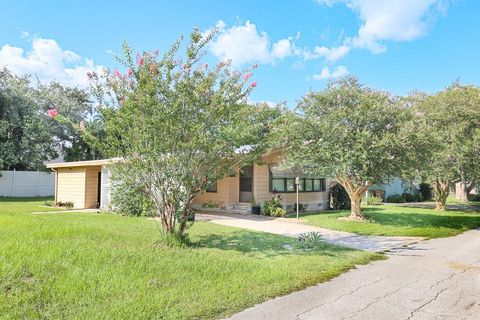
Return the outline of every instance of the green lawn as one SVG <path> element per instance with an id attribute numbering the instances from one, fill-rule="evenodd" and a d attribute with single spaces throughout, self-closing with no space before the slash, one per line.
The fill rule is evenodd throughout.
<path id="1" fill-rule="evenodd" d="M 339 220 L 338 217 L 345 217 L 349 215 L 349 211 L 326 211 L 318 213 L 306 214 L 301 217 L 306 223 L 320 227 L 356 233 L 366 235 L 407 236 L 416 236 L 430 238 L 446 237 L 453 236 L 468 230 L 480 227 L 480 212 L 469 212 L 455 211 L 439 212 L 432 209 L 428 209 L 409 207 L 394 205 L 383 205 L 379 206 L 362 207 L 363 214 L 371 221 L 365 222 L 359 222 Z"/>
<path id="2" fill-rule="evenodd" d="M 476 206 L 480 206 L 480 201 L 464 201 L 456 199 L 454 196 L 450 195 L 447 199 L 447 204 L 456 204 L 463 205 Z"/>
<path id="3" fill-rule="evenodd" d="M 81 213 L 68 212 L 32 214 L 33 211 L 51 211 L 51 208 L 42 207 L 44 200 L 37 199 L 19 200 L 0 198 L 0 319 L 199 319 L 224 317 L 273 297 L 286 294 L 334 277 L 358 264 L 364 264 L 384 256 L 325 244 L 311 251 L 302 250 L 291 238 L 198 222 L 190 229 L 192 246 L 184 248 L 168 247 L 160 241 L 158 226 L 152 220 L 109 214 Z M 286 244 L 294 245 L 292 252 L 282 247 Z"/>

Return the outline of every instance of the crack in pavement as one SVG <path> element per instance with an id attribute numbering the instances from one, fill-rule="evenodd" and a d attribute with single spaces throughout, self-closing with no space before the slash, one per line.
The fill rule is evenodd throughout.
<path id="1" fill-rule="evenodd" d="M 422 308 L 436 300 L 440 294 L 447 290 L 449 288 L 445 288 L 436 293 L 434 297 L 423 304 L 417 308 L 416 308 L 411 312 L 410 316 L 405 319 L 407 320 L 411 319 L 414 315 L 416 313 L 422 309 Z"/>
<path id="2" fill-rule="evenodd" d="M 415 283 L 419 280 L 420 280 L 421 276 L 416 279 L 392 291 L 388 292 L 382 296 L 375 298 L 373 302 L 368 303 L 365 307 L 356 310 L 354 314 L 347 318 L 342 318 L 345 319 L 352 319 L 357 316 L 361 312 L 366 310 L 371 306 L 377 303 L 381 300 L 400 291 L 401 290 Z M 400 305 L 399 306 L 401 307 L 408 310 L 412 310 Z"/>
<path id="3" fill-rule="evenodd" d="M 295 318 L 298 319 L 304 314 L 309 312 L 317 308 L 323 307 L 323 306 L 337 302 L 337 301 L 346 296 L 349 296 L 363 288 L 373 285 L 383 280 L 385 278 L 381 277 L 383 278 L 377 279 L 377 280 L 367 284 L 362 285 L 354 289 L 347 293 L 343 294 L 339 296 L 333 300 L 322 303 L 323 304 L 316 305 L 312 307 L 297 314 Z"/>
<path id="4" fill-rule="evenodd" d="M 436 287 L 441 283 L 450 280 L 456 276 L 456 275 L 460 275 L 463 274 L 469 270 L 474 268 L 474 265 L 480 263 L 480 260 L 477 260 L 468 267 L 463 270 L 460 272 L 454 272 L 448 277 L 444 279 L 440 280 L 435 283 L 431 285 L 430 290 L 431 290 L 435 287 Z M 414 315 L 416 313 L 426 306 L 434 302 L 440 295 L 441 294 L 448 289 L 448 287 L 443 289 L 436 293 L 434 297 L 418 307 L 413 310 L 410 315 L 406 320 L 407 320 L 411 319 Z M 460 299 L 460 298 L 456 301 L 455 305 L 457 305 Z"/>

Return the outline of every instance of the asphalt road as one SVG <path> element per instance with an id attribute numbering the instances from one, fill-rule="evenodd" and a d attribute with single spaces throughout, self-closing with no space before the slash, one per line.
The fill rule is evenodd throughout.
<path id="1" fill-rule="evenodd" d="M 355 269 L 325 283 L 269 301 L 234 315 L 231 319 L 279 319 L 383 319 L 392 320 L 423 319 L 480 319 L 480 230 L 472 230 L 455 237 L 424 241 L 389 253 L 389 259 L 372 263 Z"/>

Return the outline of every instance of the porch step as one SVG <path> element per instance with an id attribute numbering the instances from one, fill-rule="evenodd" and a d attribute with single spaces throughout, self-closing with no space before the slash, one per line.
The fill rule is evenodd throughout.
<path id="1" fill-rule="evenodd" d="M 250 213 L 251 211 L 251 204 L 247 203 L 238 203 L 233 205 L 233 210 L 244 211 L 246 213 Z"/>

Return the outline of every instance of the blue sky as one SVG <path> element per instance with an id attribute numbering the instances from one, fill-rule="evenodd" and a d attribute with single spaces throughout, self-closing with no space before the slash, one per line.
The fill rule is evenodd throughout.
<path id="1" fill-rule="evenodd" d="M 254 77 L 258 84 L 252 96 L 252 100 L 277 102 L 285 100 L 290 107 L 307 91 L 324 88 L 328 80 L 348 74 L 355 74 L 364 83 L 375 88 L 388 90 L 398 94 L 405 94 L 414 89 L 430 92 L 438 91 L 455 80 L 480 85 L 480 64 L 477 59 L 480 49 L 480 0 L 376 0 L 232 1 L 144 1 L 140 3 L 129 1 L 19 1 L 4 2 L 0 11 L 0 66 L 6 66 L 18 73 L 34 73 L 43 81 L 54 79 L 69 85 L 86 86 L 86 72 L 91 69 L 117 66 L 112 52 L 119 52 L 123 41 L 127 40 L 135 50 L 167 49 L 180 34 L 187 35 L 196 24 L 203 31 L 218 25 L 222 29 L 209 48 L 208 63 L 231 58 L 235 66 L 240 69 L 255 63 L 260 65 Z"/>

